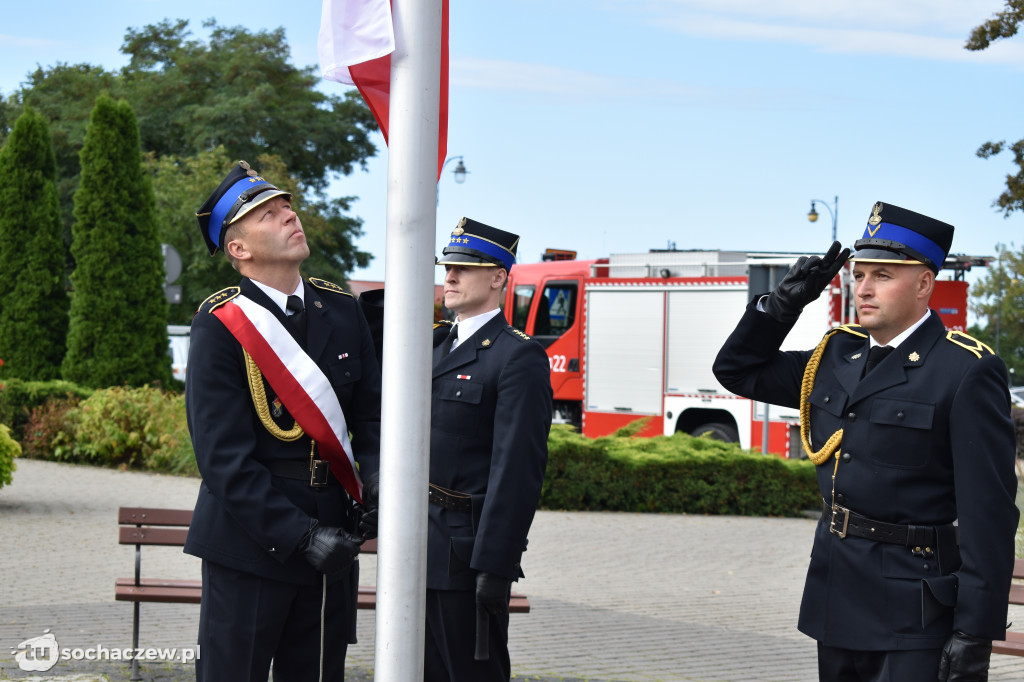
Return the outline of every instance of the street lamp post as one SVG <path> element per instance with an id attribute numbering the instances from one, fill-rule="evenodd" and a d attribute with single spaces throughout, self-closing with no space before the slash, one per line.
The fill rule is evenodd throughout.
<path id="1" fill-rule="evenodd" d="M 442 166 L 441 173 L 442 177 L 445 168 L 453 161 L 458 161 L 458 162 L 453 172 L 456 184 L 461 184 L 465 182 L 466 176 L 468 173 L 463 161 L 463 156 L 457 155 L 446 159 Z M 439 181 L 436 196 L 436 200 L 439 205 Z"/>
<path id="2" fill-rule="evenodd" d="M 820 199 L 815 200 L 811 200 L 811 208 L 807 216 L 808 220 L 813 223 L 817 221 L 819 215 L 816 209 L 816 202 L 821 202 L 828 210 L 832 219 L 832 242 L 836 241 L 837 235 L 838 196 L 836 196 L 833 203 L 834 207 L 830 206 L 828 202 Z"/>

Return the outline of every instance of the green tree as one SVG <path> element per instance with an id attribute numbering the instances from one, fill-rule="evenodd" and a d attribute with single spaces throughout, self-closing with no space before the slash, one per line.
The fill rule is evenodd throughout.
<path id="1" fill-rule="evenodd" d="M 315 90 L 319 80 L 313 67 L 297 68 L 292 64 L 283 29 L 252 32 L 240 27 L 222 27 L 211 21 L 204 24 L 210 36 L 206 42 L 192 38 L 186 21 L 178 20 L 127 30 L 121 50 L 131 58 L 129 64 L 116 73 L 85 64 L 36 68 L 22 88 L 0 104 L 0 141 L 5 133 L 4 121 L 11 121 L 28 104 L 43 113 L 52 125 L 58 168 L 58 188 L 65 228 L 65 244 L 70 244 L 74 192 L 79 183 L 79 155 L 94 101 L 102 94 L 129 101 L 138 118 L 142 149 L 156 161 L 168 157 L 177 165 L 195 157 L 195 166 L 204 168 L 207 162 L 200 156 L 222 148 L 232 164 L 243 159 L 255 164 L 262 158 L 276 157 L 294 179 L 294 188 L 303 199 L 302 222 L 310 234 L 314 256 L 308 264 L 309 272 L 342 283 L 351 267 L 368 263 L 371 256 L 354 248 L 351 238 L 359 234 L 361 221 L 348 215 L 351 198 L 329 200 L 323 195 L 331 176 L 351 173 L 377 151 L 370 138 L 377 124 L 356 91 L 332 97 Z M 160 205 L 178 200 L 181 211 L 192 211 L 218 182 L 196 176 L 192 191 L 163 198 L 164 187 L 178 187 L 169 177 L 172 166 L 163 165 L 154 187 Z M 190 263 L 184 250 L 185 268 L 205 269 L 210 256 L 200 253 L 202 263 Z M 278 184 L 281 174 L 262 168 Z M 161 232 L 181 229 L 162 223 Z"/>
<path id="2" fill-rule="evenodd" d="M 0 279 L 0 357 L 5 358 L 5 375 L 33 380 L 58 379 L 65 350 L 69 305 L 65 283 L 65 253 L 56 185 L 56 164 L 49 126 L 41 114 L 28 107 L 17 120 L 0 153 L 0 271 L 5 274 Z"/>
<path id="3" fill-rule="evenodd" d="M 1018 169 L 1016 173 L 1007 175 L 1006 188 L 993 203 L 1007 216 L 1014 211 L 1024 210 L 1024 138 L 1009 145 L 1003 140 L 996 142 L 988 141 L 977 150 L 978 157 L 987 159 L 999 154 L 1007 149 L 1011 151 L 1014 163 Z M 1015 36 L 1024 17 L 1024 0 L 1005 0 L 1005 10 L 997 13 L 989 20 L 973 29 L 965 45 L 965 49 L 973 51 L 986 50 L 994 41 Z"/>
<path id="4" fill-rule="evenodd" d="M 76 265 L 71 277 L 72 291 L 67 353 L 62 366 L 64 378 L 86 386 L 101 387 L 125 384 L 137 386 L 153 382 L 169 383 L 171 375 L 166 328 L 167 304 L 162 288 L 164 273 L 155 219 L 154 198 L 150 176 L 143 171 L 137 122 L 129 103 L 102 96 L 97 99 L 86 133 L 81 154 L 81 183 L 75 195 L 72 252 Z"/>
<path id="5" fill-rule="evenodd" d="M 971 333 L 999 353 L 1013 373 L 1013 382 L 1017 384 L 1024 383 L 1024 248 L 1015 252 L 1012 246 L 998 245 L 999 258 L 992 263 L 983 277 L 971 287 L 971 311 L 986 322 L 984 327 L 976 326 L 971 328 Z"/>
<path id="6" fill-rule="evenodd" d="M 138 112 L 143 148 L 160 156 L 171 154 L 186 156 L 222 145 L 233 160 L 254 160 L 265 154 L 275 154 L 306 189 L 321 192 L 326 188 L 330 173 L 349 173 L 377 151 L 369 135 L 377 126 L 359 95 L 352 90 L 343 96 L 328 96 L 315 89 L 319 81 L 315 67 L 297 68 L 290 63 L 290 52 L 283 29 L 252 32 L 240 27 L 223 27 L 210 20 L 203 25 L 211 31 L 208 43 L 189 39 L 188 21 L 180 20 L 128 30 L 121 51 L 132 59 L 120 72 L 126 97 Z"/>
<path id="7" fill-rule="evenodd" d="M 146 162 L 153 177 L 157 203 L 156 209 L 161 241 L 174 247 L 182 255 L 183 271 L 177 282 L 182 288 L 182 303 L 170 305 L 170 322 L 187 325 L 203 300 L 217 290 L 237 283 L 239 275 L 223 256 L 210 257 L 197 225 L 195 211 L 236 162 L 222 146 L 188 157 L 147 155 Z M 341 214 L 348 207 L 349 197 L 328 201 L 307 199 L 298 180 L 289 175 L 282 160 L 274 155 L 262 155 L 254 159 L 246 159 L 272 183 L 291 192 L 293 207 L 298 213 L 311 248 L 311 256 L 303 266 L 304 274 L 321 277 L 344 285 L 348 270 L 368 264 L 369 255 L 354 248 L 351 241 L 361 234 L 361 220 Z"/>

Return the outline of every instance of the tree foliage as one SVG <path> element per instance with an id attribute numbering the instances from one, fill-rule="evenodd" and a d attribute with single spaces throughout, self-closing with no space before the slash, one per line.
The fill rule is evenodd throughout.
<path id="1" fill-rule="evenodd" d="M 973 327 L 971 333 L 997 351 L 1013 372 L 1013 382 L 1017 384 L 1024 383 L 1024 247 L 1019 252 L 1000 244 L 998 245 L 999 258 L 991 264 L 984 276 L 971 287 L 971 311 L 986 322 L 985 327 Z"/>
<path id="2" fill-rule="evenodd" d="M 1018 169 L 1016 173 L 1007 175 L 1006 188 L 993 203 L 1007 218 L 1012 212 L 1024 210 L 1024 139 L 1008 145 L 1005 140 L 985 142 L 976 152 L 979 157 L 986 159 L 999 154 L 1007 148 L 1012 152 L 1014 163 Z M 987 49 L 995 41 L 1015 36 L 1024 17 L 1024 0 L 1005 0 L 1005 10 L 997 13 L 990 19 L 973 29 L 965 45 L 965 49 L 975 51 Z"/>
<path id="3" fill-rule="evenodd" d="M 65 283 L 65 254 L 56 184 L 56 164 L 49 126 L 42 115 L 28 107 L 17 120 L 4 146 L 0 150 L 0 247 L 0 314 L 0 357 L 4 358 L 6 375 L 25 379 L 48 380 L 58 378 L 65 349 L 69 305 Z"/>
<path id="4" fill-rule="evenodd" d="M 75 194 L 72 252 L 76 265 L 70 279 L 73 287 L 67 353 L 62 366 L 64 378 L 91 387 L 144 384 L 154 382 L 170 383 L 170 362 L 166 329 L 167 305 L 162 288 L 164 273 L 155 219 L 154 198 L 150 177 L 143 171 L 137 122 L 129 103 L 102 96 L 98 98 L 86 131 L 81 157 L 81 183 Z"/>
<path id="5" fill-rule="evenodd" d="M 230 161 L 212 165 L 226 168 L 241 159 L 260 167 L 261 159 L 277 159 L 261 168 L 275 184 L 289 185 L 302 200 L 300 216 L 310 238 L 313 255 L 306 265 L 309 273 L 343 283 L 350 268 L 366 265 L 372 256 L 355 248 L 351 240 L 360 234 L 361 220 L 347 215 L 352 198 L 328 199 L 323 194 L 332 175 L 351 173 L 377 151 L 370 137 L 377 124 L 356 91 L 332 97 L 315 90 L 318 80 L 314 67 L 297 68 L 292 64 L 283 29 L 256 31 L 205 22 L 210 37 L 204 41 L 192 37 L 187 20 L 168 21 L 138 29 L 128 28 L 121 50 L 131 61 L 117 72 L 90 65 L 61 63 L 31 72 L 22 88 L 6 100 L 0 99 L 0 143 L 6 134 L 6 125 L 27 106 L 32 106 L 51 122 L 58 169 L 57 178 L 66 242 L 70 246 L 74 193 L 79 183 L 79 157 L 94 102 L 101 94 L 128 101 L 137 117 L 141 146 L 153 171 L 161 237 L 181 252 L 187 275 L 211 275 L 193 286 L 209 293 L 238 279 L 212 276 L 211 270 L 225 274 L 202 249 L 181 248 L 171 235 L 196 231 L 194 211 L 222 178 L 211 171 L 211 155 Z M 187 310 L 205 297 L 186 293 L 186 303 L 176 308 Z M 176 167 L 187 175 L 179 181 L 170 177 Z M 174 321 L 187 321 L 179 309 L 174 311 Z"/>

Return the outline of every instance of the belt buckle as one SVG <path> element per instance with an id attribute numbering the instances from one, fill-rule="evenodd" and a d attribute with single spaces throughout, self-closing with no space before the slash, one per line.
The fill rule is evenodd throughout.
<path id="1" fill-rule="evenodd" d="M 842 539 L 846 538 L 849 519 L 849 509 L 835 504 L 832 504 L 832 517 L 829 529 L 830 533 L 836 534 Z M 842 517 L 841 529 L 837 529 L 836 525 L 837 519 L 837 515 L 841 513 Z"/>
<path id="2" fill-rule="evenodd" d="M 316 459 L 310 461 L 310 480 L 309 484 L 311 488 L 317 489 L 326 488 L 328 485 L 328 479 L 330 463 L 323 460 Z"/>

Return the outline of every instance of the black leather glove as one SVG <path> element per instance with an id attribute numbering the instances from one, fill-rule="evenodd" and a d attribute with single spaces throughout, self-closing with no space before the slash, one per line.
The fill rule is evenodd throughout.
<path id="1" fill-rule="evenodd" d="M 992 645 L 991 640 L 975 638 L 958 631 L 953 633 L 946 643 L 941 654 L 938 678 L 939 682 L 987 682 Z"/>
<path id="2" fill-rule="evenodd" d="M 364 540 L 376 538 L 378 533 L 378 528 L 379 480 L 379 475 L 375 473 L 367 476 L 363 483 L 363 498 L 362 509 L 358 526 L 360 534 Z"/>
<path id="3" fill-rule="evenodd" d="M 794 322 L 807 304 L 817 299 L 845 263 L 850 253 L 850 248 L 841 249 L 841 243 L 835 240 L 824 257 L 813 256 L 800 258 L 791 268 L 783 279 L 762 303 L 763 310 L 777 320 L 785 323 Z"/>
<path id="4" fill-rule="evenodd" d="M 341 528 L 320 526 L 315 518 L 311 523 L 310 529 L 303 538 L 300 545 L 306 559 L 310 565 L 320 573 L 331 574 L 347 568 L 352 564 L 359 554 L 362 538 Z"/>
<path id="5" fill-rule="evenodd" d="M 509 598 L 510 580 L 490 573 L 480 572 L 476 578 L 476 602 L 478 607 L 493 615 L 507 614 L 509 610 Z"/>

